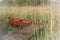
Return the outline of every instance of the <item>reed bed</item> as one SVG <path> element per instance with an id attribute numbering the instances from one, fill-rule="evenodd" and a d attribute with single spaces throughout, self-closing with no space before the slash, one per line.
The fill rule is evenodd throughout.
<path id="1" fill-rule="evenodd" d="M 43 13 L 45 14 L 41 13 L 35 12 L 37 13 L 33 12 L 31 13 L 21 14 L 23 13 L 19 14 L 7 13 L 5 15 L 1 15 L 4 17 L 0 17 L 2 18 L 0 19 L 4 21 L 2 25 L 2 29 L 5 30 L 7 29 L 8 31 L 15 30 L 17 29 L 15 28 L 16 29 L 12 29 L 7 21 L 8 21 L 8 17 L 23 18 L 30 20 L 34 20 L 32 21 L 37 20 L 44 20 L 45 21 L 44 25 L 41 25 L 33 24 L 33 27 L 32 28 L 34 29 L 34 33 L 32 34 L 35 34 L 31 37 L 33 37 L 33 40 L 45 40 L 46 39 L 47 40 L 48 38 L 51 34 L 51 15 L 49 14 Z M 43 27 L 40 29 L 38 28 Z M 31 39 L 30 37 L 29 40 Z M 42 30 L 42 28 L 43 28 L 43 29 Z"/>

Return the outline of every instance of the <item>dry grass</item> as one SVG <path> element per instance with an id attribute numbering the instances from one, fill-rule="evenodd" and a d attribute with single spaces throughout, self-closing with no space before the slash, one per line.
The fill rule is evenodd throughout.
<path id="1" fill-rule="evenodd" d="M 23 6 L 25 7 L 17 6 L 3 6 L 1 9 L 2 16 L 0 17 L 3 17 L 5 19 L 9 16 L 19 17 L 23 17 L 26 18 L 27 16 L 28 20 L 30 18 L 30 14 L 32 14 L 31 18 L 32 16 L 32 19 L 37 18 L 38 19 L 42 19 L 49 22 L 48 23 L 48 24 L 43 25 L 45 29 L 44 28 L 45 32 L 45 35 L 48 37 L 47 33 L 50 33 L 46 31 L 50 31 L 50 27 L 51 29 L 50 25 L 51 21 L 50 16 L 51 10 L 50 6 L 33 6 L 35 7 L 29 6 Z M 39 31 L 37 30 L 36 30 L 37 32 Z M 9 26 L 8 24 L 7 27 Z M 27 15 L 26 16 L 26 14 L 27 14 Z M 33 16 L 34 16 L 34 17 L 33 18 Z M 3 25 L 4 25 L 4 24 L 3 23 Z M 36 27 L 37 27 L 37 26 L 36 25 Z M 41 36 L 42 36 L 42 35 L 41 34 Z"/>
<path id="2" fill-rule="evenodd" d="M 2 7 L 1 8 L 1 13 L 4 14 L 9 13 L 7 14 L 11 13 L 16 14 L 21 14 L 32 13 L 34 10 L 35 14 L 37 12 L 42 14 L 43 13 L 51 13 L 51 9 L 50 6 L 34 6 L 36 7 L 26 6 L 23 7 L 19 6 L 4 6 Z"/>

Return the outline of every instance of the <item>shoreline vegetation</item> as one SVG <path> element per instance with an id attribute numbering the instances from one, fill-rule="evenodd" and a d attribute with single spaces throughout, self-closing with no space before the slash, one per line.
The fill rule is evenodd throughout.
<path id="1" fill-rule="evenodd" d="M 2 5 L 2 6 L 0 6 L 1 9 L 1 18 L 0 19 L 2 20 L 2 28 L 3 30 L 6 30 L 7 28 L 8 32 L 12 29 L 7 21 L 8 17 L 14 17 L 14 18 L 24 18 L 29 20 L 33 20 L 34 21 L 34 20 L 43 20 L 46 21 L 46 23 L 44 23 L 44 25 L 37 25 L 37 24 L 36 25 L 33 25 L 33 27 L 32 27 L 34 29 L 34 33 L 33 34 L 35 39 L 43 39 L 44 36 L 46 38 L 49 37 L 51 35 L 51 7 L 50 4 L 47 2 L 47 0 L 44 0 L 42 1 L 42 0 L 16 0 L 14 2 L 12 0 L 7 0 L 5 1 L 6 3 L 5 3 L 6 5 Z M 43 27 L 43 29 L 42 30 L 39 29 L 40 27 Z M 15 31 L 15 29 L 13 29 Z M 48 36 L 46 37 L 46 36 Z M 33 27 L 34 27 L 34 28 Z M 18 29 L 17 29 L 18 30 Z M 53 31 L 53 30 L 52 30 Z"/>
<path id="2" fill-rule="evenodd" d="M 0 4 L 5 5 L 5 4 L 8 5 L 13 5 L 24 6 L 36 6 L 45 5 L 49 5 L 50 3 L 50 1 L 48 0 L 3 0 Z"/>

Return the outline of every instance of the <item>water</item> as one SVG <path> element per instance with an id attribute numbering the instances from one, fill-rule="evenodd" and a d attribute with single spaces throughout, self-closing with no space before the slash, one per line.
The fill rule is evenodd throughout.
<path id="1" fill-rule="evenodd" d="M 0 18 L 0 39 L 4 36 L 8 34 L 8 30 L 4 30 L 1 28 L 4 21 L 3 22 Z"/>

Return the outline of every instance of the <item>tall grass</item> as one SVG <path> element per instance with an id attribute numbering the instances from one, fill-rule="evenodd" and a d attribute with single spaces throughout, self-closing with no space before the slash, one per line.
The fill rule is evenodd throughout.
<path id="1" fill-rule="evenodd" d="M 8 31 L 12 30 L 11 26 L 10 28 L 8 21 L 7 23 L 8 19 L 7 21 L 8 17 L 13 17 L 22 18 L 26 18 L 26 19 L 34 21 L 35 20 L 41 20 L 45 21 L 43 25 L 41 25 L 33 24 L 33 27 L 32 27 L 34 30 L 34 32 L 32 36 L 33 38 L 33 40 L 46 40 L 44 39 L 48 40 L 46 39 L 48 38 L 50 34 L 50 30 L 51 20 L 51 15 L 46 14 L 42 13 L 37 13 L 39 12 L 35 13 L 33 11 L 31 15 L 30 13 L 24 14 L 19 14 L 7 13 L 4 15 L 3 14 L 2 20 L 4 20 L 4 25 L 3 23 L 2 29 L 8 29 Z M 15 29 L 14 28 L 14 30 L 15 30 Z M 29 38 L 29 40 L 30 40 L 30 39 Z"/>
<path id="2" fill-rule="evenodd" d="M 5 0 L 8 5 L 14 5 L 25 6 L 38 6 L 39 4 L 39 6 L 44 3 L 45 5 L 48 4 L 48 0 L 13 0 L 15 1 L 11 0 Z"/>
<path id="3" fill-rule="evenodd" d="M 45 40 L 46 39 L 47 40 L 47 38 L 46 37 L 49 37 L 50 33 L 51 18 L 50 18 L 50 15 L 47 15 L 47 14 L 43 15 L 40 14 L 40 15 L 38 13 L 35 15 L 36 17 L 35 18 L 36 18 L 36 20 L 44 20 L 45 21 L 44 25 L 36 25 L 34 27 L 35 30 L 34 30 L 35 31 L 34 34 L 36 34 L 34 35 L 34 40 L 43 40 L 44 39 Z M 41 29 L 38 28 L 42 27 Z M 42 29 L 43 28 L 43 29 Z M 45 39 L 44 39 L 45 38 Z"/>

